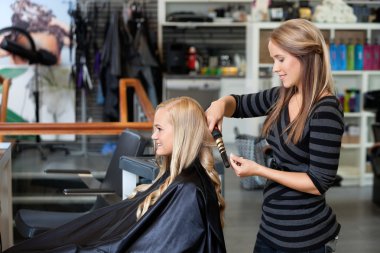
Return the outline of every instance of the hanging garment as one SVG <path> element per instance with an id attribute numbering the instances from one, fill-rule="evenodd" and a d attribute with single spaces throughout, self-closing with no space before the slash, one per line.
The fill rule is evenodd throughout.
<path id="1" fill-rule="evenodd" d="M 131 53 L 130 51 L 131 47 L 132 39 L 128 37 L 128 35 L 123 24 L 123 22 L 119 12 L 113 11 L 110 17 L 109 24 L 105 38 L 101 58 L 101 72 L 100 77 L 104 99 L 104 121 L 119 121 L 119 78 L 125 76 L 126 76 L 126 59 L 130 57 Z"/>
<path id="2" fill-rule="evenodd" d="M 218 201 L 213 184 L 198 160 L 180 174 L 164 192 L 154 205 L 150 207 L 143 217 L 136 222 L 136 211 L 139 204 L 144 200 L 146 196 L 159 187 L 168 175 L 167 173 L 146 191 L 138 194 L 135 198 L 125 200 L 114 205 L 99 209 L 77 219 L 56 229 L 49 231 L 9 248 L 5 253 L 41 252 L 50 253 L 119 252 L 195 252 L 208 252 L 219 253 L 226 252 L 223 233 L 221 225 Z"/>
<path id="3" fill-rule="evenodd" d="M 155 58 L 152 54 L 147 39 L 146 35 L 144 31 L 144 22 L 139 22 L 136 24 L 137 28 L 136 32 L 133 38 L 133 52 L 137 52 L 133 54 L 131 59 L 127 59 L 127 75 L 133 77 L 139 77 L 140 74 L 144 79 L 142 82 L 145 86 L 148 96 L 151 101 L 152 105 L 155 107 L 158 103 L 155 81 L 153 77 L 152 68 L 159 66 Z M 126 30 L 130 33 L 131 35 L 130 31 Z"/>

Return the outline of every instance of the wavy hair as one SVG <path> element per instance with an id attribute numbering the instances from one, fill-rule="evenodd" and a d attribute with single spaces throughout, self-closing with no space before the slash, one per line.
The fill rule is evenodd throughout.
<path id="1" fill-rule="evenodd" d="M 181 172 L 187 168 L 198 158 L 204 169 L 214 185 L 218 200 L 222 225 L 223 225 L 225 204 L 224 199 L 221 193 L 221 183 L 217 172 L 214 166 L 214 159 L 212 149 L 215 145 L 213 138 L 208 128 L 204 111 L 197 101 L 189 97 L 177 97 L 165 101 L 158 105 L 156 109 L 164 108 L 169 112 L 174 131 L 173 142 L 173 151 L 171 155 L 165 156 L 155 156 L 160 168 L 160 171 L 156 180 L 158 180 L 165 172 L 169 170 L 170 174 L 166 180 L 160 185 L 158 189 L 149 194 L 139 206 L 137 212 L 137 218 L 140 219 L 147 211 L 159 198 Z M 144 191 L 150 187 L 150 185 L 139 185 L 135 190 L 130 197 L 131 199 L 138 191 Z"/>
<path id="2" fill-rule="evenodd" d="M 289 131 L 287 140 L 296 143 L 301 139 L 306 121 L 314 105 L 326 94 L 335 94 L 330 64 L 329 52 L 322 34 L 320 30 L 312 23 L 304 19 L 293 19 L 285 22 L 277 28 L 272 31 L 269 40 L 277 46 L 286 51 L 298 59 L 301 64 L 301 74 L 300 81 L 302 84 L 302 103 L 300 111 L 296 117 L 287 127 L 284 132 Z M 288 104 L 290 99 L 297 91 L 297 87 L 286 88 L 282 86 L 280 89 L 279 98 L 275 105 L 271 109 L 264 123 L 262 132 L 264 136 L 268 136 L 270 130 L 273 124 L 279 120 L 282 109 Z"/>

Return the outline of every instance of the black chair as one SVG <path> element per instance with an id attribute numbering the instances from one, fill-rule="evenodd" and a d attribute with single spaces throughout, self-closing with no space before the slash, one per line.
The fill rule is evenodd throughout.
<path id="1" fill-rule="evenodd" d="M 119 168 L 119 158 L 124 155 L 135 156 L 143 156 L 146 146 L 150 143 L 149 139 L 135 132 L 128 130 L 124 130 L 120 136 L 114 153 L 108 166 L 104 180 L 101 182 L 94 177 L 90 177 L 91 172 L 84 170 L 46 170 L 47 173 L 64 173 L 87 174 L 87 176 L 81 177 L 82 181 L 90 188 L 70 189 L 64 189 L 64 195 L 96 195 L 97 197 L 93 206 L 87 212 L 66 212 L 48 211 L 25 209 L 21 209 L 16 213 L 15 222 L 16 229 L 23 238 L 31 238 L 38 234 L 60 226 L 93 210 L 94 210 L 122 200 L 122 172 Z"/>

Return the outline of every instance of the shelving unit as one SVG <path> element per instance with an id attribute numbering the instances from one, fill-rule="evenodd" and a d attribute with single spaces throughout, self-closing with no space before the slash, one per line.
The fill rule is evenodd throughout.
<path id="1" fill-rule="evenodd" d="M 165 58 L 167 47 L 171 41 L 193 45 L 198 49 L 210 48 L 215 55 L 209 55 L 214 56 L 220 53 L 225 54 L 236 53 L 245 58 L 246 22 L 233 22 L 220 20 L 220 22 L 167 22 L 167 14 L 179 11 L 191 11 L 195 13 L 200 13 L 206 16 L 210 10 L 230 6 L 244 5 L 248 15 L 249 14 L 252 0 L 240 0 L 236 1 L 224 0 L 161 0 L 158 3 L 158 46 L 162 62 L 165 62 Z M 245 77 L 241 75 L 239 76 L 216 76 L 215 78 L 220 79 L 220 90 L 214 92 L 218 92 L 217 97 L 233 93 L 238 94 L 242 94 L 245 89 Z M 241 121 L 236 119 L 225 119 L 223 125 L 223 138 L 225 143 L 234 143 L 235 139 L 233 128 L 239 126 L 240 132 L 246 132 L 241 125 Z M 195 78 L 202 78 L 202 76 L 193 76 L 181 75 L 183 76 L 174 75 L 177 80 L 182 79 L 187 80 Z M 204 97 L 205 94 L 199 94 L 199 98 Z M 165 87 L 165 79 L 163 84 Z M 205 79 L 209 78 L 208 75 Z"/>
<path id="2" fill-rule="evenodd" d="M 371 70 L 357 71 L 333 71 L 333 76 L 335 83 L 335 87 L 338 92 L 342 92 L 346 89 L 354 88 L 360 90 L 360 112 L 345 112 L 345 124 L 356 124 L 360 129 L 360 135 L 356 139 L 354 138 L 349 141 L 342 142 L 340 165 L 338 172 L 344 179 L 343 185 L 367 185 L 372 184 L 373 176 L 369 163 L 367 160 L 368 150 L 373 144 L 373 136 L 371 126 L 374 121 L 374 113 L 363 110 L 363 94 L 368 91 L 373 90 L 380 89 L 380 70 Z M 246 88 L 246 92 L 256 92 L 279 84 L 278 80 L 274 77 L 268 77 L 272 67 L 271 61 L 267 47 L 267 39 L 271 31 L 275 28 L 280 25 L 280 22 L 247 23 L 247 40 L 246 49 L 247 55 Z M 380 42 L 380 28 L 379 24 L 367 23 L 341 24 L 320 24 L 316 23 L 317 27 L 321 29 L 327 42 L 332 38 L 347 39 L 350 37 L 357 38 L 363 43 L 367 39 L 371 41 L 375 37 Z M 259 132 L 260 125 L 264 119 L 255 126 L 252 126 L 252 134 L 256 136 Z M 262 77 L 261 72 L 267 73 L 265 77 Z"/>
<path id="3" fill-rule="evenodd" d="M 158 3 L 158 34 L 157 38 L 158 42 L 158 48 L 161 55 L 161 59 L 164 59 L 163 53 L 164 51 L 164 28 L 166 27 L 189 28 L 187 29 L 198 28 L 202 28 L 215 27 L 220 28 L 227 27 L 225 28 L 233 27 L 241 27 L 245 28 L 247 22 L 167 22 L 166 18 L 168 14 L 177 11 L 191 11 L 197 13 L 201 13 L 206 15 L 210 9 L 216 8 L 228 5 L 236 5 L 241 4 L 248 7 L 253 2 L 250 0 L 240 0 L 236 1 L 222 0 L 159 0 Z"/>

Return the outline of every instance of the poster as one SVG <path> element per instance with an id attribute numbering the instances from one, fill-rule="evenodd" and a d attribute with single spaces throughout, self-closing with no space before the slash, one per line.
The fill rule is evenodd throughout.
<path id="1" fill-rule="evenodd" d="M 8 114 L 7 121 L 16 121 L 37 122 L 36 103 L 38 107 L 38 122 L 75 122 L 75 86 L 71 76 L 71 58 L 75 58 L 70 46 L 70 21 L 69 8 L 72 1 L 30 0 L 1 0 L 2 14 L 0 18 L 0 30 L 12 26 L 20 27 L 30 34 L 38 50 L 43 49 L 49 52 L 56 60 L 56 64 L 49 66 L 42 64 L 31 64 L 26 60 L 6 50 L 0 49 L 0 74 L 13 79 L 9 94 L 8 103 Z M 5 38 L 30 50 L 30 43 L 24 35 L 11 30 L 0 33 L 0 42 Z M 42 140 L 74 140 L 75 136 L 71 135 L 61 136 L 41 135 Z M 39 98 L 38 103 L 36 93 Z"/>

